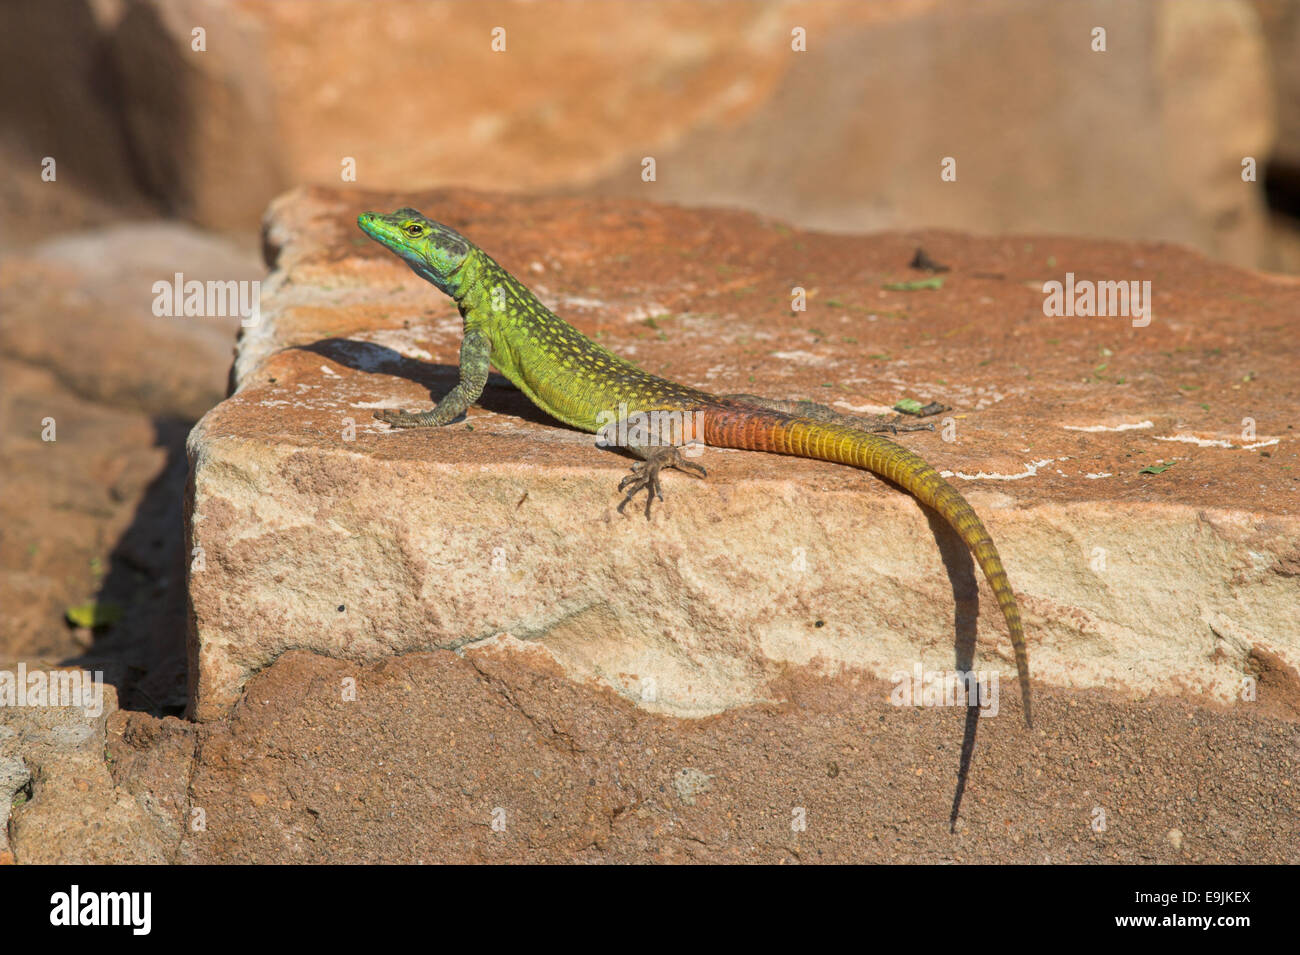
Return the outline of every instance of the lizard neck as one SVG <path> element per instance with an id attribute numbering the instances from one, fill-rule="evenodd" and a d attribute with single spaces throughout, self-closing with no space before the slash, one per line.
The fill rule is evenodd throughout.
<path id="1" fill-rule="evenodd" d="M 480 249 L 472 247 L 469 254 L 454 275 L 439 285 L 440 289 L 454 299 L 463 314 L 471 312 L 485 312 L 490 305 L 489 296 L 493 282 L 490 273 L 495 270 L 508 275 Z"/>

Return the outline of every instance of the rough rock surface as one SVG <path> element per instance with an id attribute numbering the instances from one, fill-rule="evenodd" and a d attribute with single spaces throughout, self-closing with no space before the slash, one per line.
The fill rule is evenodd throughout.
<path id="1" fill-rule="evenodd" d="M 885 703 L 888 686 L 859 676 L 831 678 L 794 666 L 778 681 L 782 704 L 758 704 L 700 720 L 651 715 L 611 692 L 568 680 L 546 646 L 503 639 L 458 653 L 415 653 L 362 666 L 294 650 L 257 675 L 228 720 L 196 725 L 117 710 L 110 685 L 104 713 L 93 720 L 71 710 L 8 711 L 0 721 L 0 807 L 14 806 L 7 828 L 0 817 L 0 862 L 749 862 L 1300 863 L 1296 719 L 1168 699 L 1132 703 L 1107 692 L 1041 689 L 1033 733 L 1014 720 L 978 720 L 975 757 L 955 829 L 949 829 L 965 716 L 955 709 L 904 709 Z"/>
<path id="2" fill-rule="evenodd" d="M 1233 715 L 1167 698 L 1133 704 L 1101 691 L 1048 691 L 1040 698 L 1032 734 L 1016 720 L 979 719 L 976 755 L 955 834 L 949 826 L 965 717 L 958 709 L 898 709 L 885 702 L 889 685 L 843 676 L 832 680 L 795 666 L 778 681 L 783 704 L 759 704 L 700 720 L 651 715 L 612 693 L 572 683 L 544 644 L 514 645 L 508 640 L 466 651 L 411 655 L 360 666 L 294 651 L 258 675 L 228 721 L 200 725 L 189 810 L 203 809 L 205 829 L 184 834 L 185 857 L 208 862 L 955 862 L 1276 863 L 1300 861 L 1300 807 L 1295 782 L 1300 763 L 1296 722 L 1252 712 Z M 355 680 L 356 702 L 343 701 L 344 680 Z"/>
<path id="3" fill-rule="evenodd" d="M 157 746 L 148 762 L 149 774 L 121 774 L 106 755 L 106 739 L 122 739 L 120 730 L 109 734 L 108 723 L 126 718 L 117 707 L 117 695 L 112 684 L 103 685 L 103 705 L 88 711 L 80 707 L 35 705 L 0 709 L 0 857 L 9 852 L 9 862 L 111 864 L 180 861 L 180 812 L 185 794 L 186 769 L 192 753 L 192 729 L 174 718 L 158 720 L 142 716 L 154 736 L 168 737 L 181 745 Z M 148 793 L 139 785 L 147 778 Z"/>
<path id="4" fill-rule="evenodd" d="M 968 653 L 974 617 L 969 562 L 911 499 L 869 475 L 834 465 L 740 452 L 706 452 L 707 482 L 670 474 L 666 503 L 652 523 L 616 514 L 614 485 L 628 462 L 531 409 L 521 395 L 495 377 L 466 420 L 444 429 L 391 433 L 370 418 L 374 407 L 417 406 L 451 387 L 460 335 L 455 306 L 355 229 L 357 212 L 411 203 L 465 231 L 581 328 L 647 368 L 711 390 L 821 399 L 846 409 L 882 408 L 905 396 L 952 404 L 952 435 L 910 434 L 904 440 L 947 473 L 989 524 L 1022 603 L 1035 679 L 1067 687 L 1107 687 L 1125 694 L 1245 699 L 1262 658 L 1284 673 L 1269 705 L 1292 708 L 1300 650 L 1293 621 L 1300 615 L 1294 349 L 1284 330 L 1300 299 L 1298 285 L 1212 265 L 1180 248 L 1056 239 L 976 239 L 940 233 L 849 238 L 806 233 L 754 217 L 611 201 L 521 200 L 453 192 L 398 196 L 308 190 L 285 196 L 269 213 L 267 235 L 275 266 L 264 294 L 264 322 L 241 339 L 235 395 L 206 416 L 191 436 L 192 484 L 191 711 L 204 720 L 226 713 L 249 676 L 294 647 L 361 661 L 418 650 L 463 647 L 501 634 L 544 643 L 570 678 L 602 684 L 652 712 L 697 716 L 779 696 L 771 682 L 791 664 L 875 674 L 952 669 Z M 1044 317 L 1042 283 L 1069 272 L 1081 279 L 1152 281 L 1153 319 Z M 978 667 L 1003 671 L 1011 648 L 981 579 Z M 918 244 L 951 269 L 939 290 L 895 291 Z M 791 313 L 791 287 L 808 289 L 809 311 Z"/>

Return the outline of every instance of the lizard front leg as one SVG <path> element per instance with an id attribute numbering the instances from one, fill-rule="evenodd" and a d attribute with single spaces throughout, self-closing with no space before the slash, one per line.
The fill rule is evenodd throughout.
<path id="1" fill-rule="evenodd" d="M 374 412 L 374 417 L 396 428 L 428 427 L 446 425 L 466 411 L 482 394 L 487 380 L 490 361 L 490 342 L 482 330 L 466 328 L 460 352 L 459 383 L 429 411 L 416 413 L 393 409 L 382 409 Z"/>

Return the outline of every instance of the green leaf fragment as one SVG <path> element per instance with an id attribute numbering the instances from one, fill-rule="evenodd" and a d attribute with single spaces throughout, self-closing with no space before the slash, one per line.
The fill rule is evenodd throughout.
<path id="1" fill-rule="evenodd" d="M 933 276 L 926 279 L 892 283 L 885 283 L 882 287 L 887 290 L 898 291 L 907 291 L 931 289 L 937 290 L 942 288 L 945 278 L 941 276 Z"/>
<path id="2" fill-rule="evenodd" d="M 66 608 L 65 613 L 67 620 L 75 626 L 89 628 L 96 628 L 110 625 L 119 621 L 123 614 L 122 608 L 114 604 L 90 602 Z"/>

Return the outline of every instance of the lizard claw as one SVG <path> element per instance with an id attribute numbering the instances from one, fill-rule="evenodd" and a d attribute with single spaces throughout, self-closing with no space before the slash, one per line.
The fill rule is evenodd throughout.
<path id="1" fill-rule="evenodd" d="M 707 476 L 707 471 L 701 465 L 685 460 L 676 446 L 668 446 L 651 452 L 645 461 L 636 463 L 632 466 L 631 473 L 623 478 L 618 485 L 618 490 L 626 492 L 624 498 L 617 508 L 619 513 L 623 513 L 625 508 L 641 490 L 646 490 L 645 517 L 650 520 L 653 500 L 663 501 L 660 471 L 666 468 L 674 468 L 702 479 Z"/>

